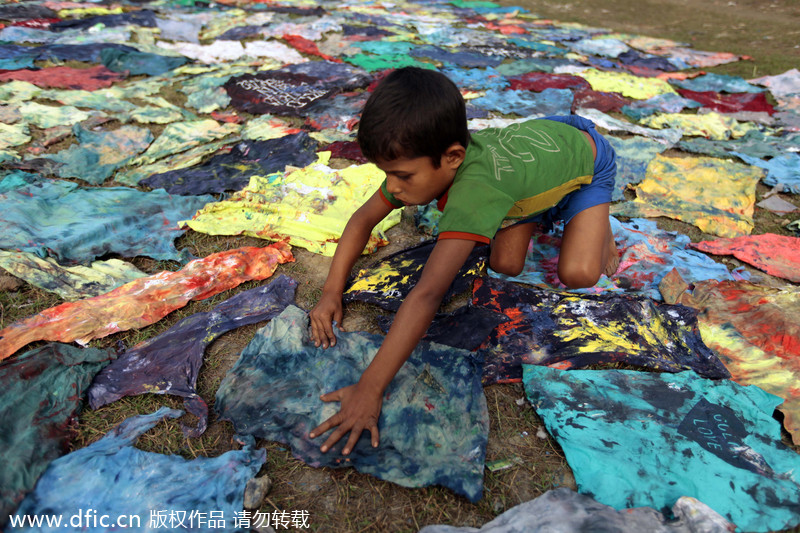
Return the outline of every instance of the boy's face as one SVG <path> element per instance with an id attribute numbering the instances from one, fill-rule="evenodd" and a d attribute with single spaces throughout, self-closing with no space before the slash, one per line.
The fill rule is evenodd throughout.
<path id="1" fill-rule="evenodd" d="M 443 194 L 452 183 L 459 165 L 464 161 L 465 149 L 459 144 L 453 144 L 442 157 L 440 166 L 435 168 L 430 158 L 426 156 L 414 158 L 400 158 L 389 161 L 380 159 L 375 163 L 387 175 L 387 190 L 398 200 L 407 205 L 426 205 Z"/>

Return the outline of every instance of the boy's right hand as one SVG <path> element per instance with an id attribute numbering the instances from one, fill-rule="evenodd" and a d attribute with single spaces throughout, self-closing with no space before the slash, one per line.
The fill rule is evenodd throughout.
<path id="1" fill-rule="evenodd" d="M 323 348 L 327 348 L 336 344 L 336 338 L 333 331 L 333 323 L 336 322 L 337 326 L 341 329 L 340 325 L 343 317 L 342 302 L 341 297 L 323 293 L 319 301 L 309 314 L 311 326 L 311 337 L 316 347 L 322 346 Z"/>

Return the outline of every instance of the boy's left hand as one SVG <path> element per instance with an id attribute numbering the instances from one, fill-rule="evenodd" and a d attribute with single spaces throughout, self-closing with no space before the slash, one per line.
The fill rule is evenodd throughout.
<path id="1" fill-rule="evenodd" d="M 349 455 L 364 430 L 369 430 L 371 434 L 372 447 L 378 447 L 379 440 L 378 422 L 382 405 L 382 391 L 372 390 L 360 383 L 352 385 L 320 396 L 322 401 L 327 402 L 340 401 L 340 411 L 309 432 L 309 437 L 314 438 L 335 427 L 335 429 L 320 448 L 324 454 L 349 431 L 350 435 L 342 451 L 342 455 Z"/>

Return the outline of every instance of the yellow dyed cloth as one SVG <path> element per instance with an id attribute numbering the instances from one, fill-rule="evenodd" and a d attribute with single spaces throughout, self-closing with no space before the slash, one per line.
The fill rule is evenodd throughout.
<path id="1" fill-rule="evenodd" d="M 594 69 L 587 69 L 575 74 L 585 79 L 595 91 L 612 92 L 619 93 L 626 97 L 644 100 L 662 94 L 677 93 L 667 81 L 657 78 L 641 77 L 622 72 L 607 72 Z"/>
<path id="2" fill-rule="evenodd" d="M 657 114 L 642 118 L 639 122 L 644 125 L 659 129 L 669 128 L 682 130 L 683 134 L 687 136 L 699 136 L 714 140 L 725 140 L 742 137 L 748 132 L 759 128 L 753 123 L 741 123 L 735 119 L 715 112 L 704 114 L 687 114 L 673 113 Z"/>
<path id="3" fill-rule="evenodd" d="M 99 7 L 83 7 L 62 9 L 57 12 L 59 18 L 82 18 L 88 16 L 92 16 L 116 14 L 122 14 L 124 11 L 122 7 L 109 8 L 97 6 Z"/>
<path id="4" fill-rule="evenodd" d="M 232 195 L 229 200 L 208 204 L 190 220 L 179 222 L 182 227 L 187 226 L 196 231 L 214 235 L 249 235 L 273 241 L 285 240 L 291 244 L 328 256 L 332 256 L 345 225 L 351 216 L 379 187 L 385 174 L 372 164 L 352 166 L 337 171 L 327 166 L 331 152 L 319 152 L 317 163 L 285 174 L 278 173 L 267 176 L 253 176 L 248 187 Z M 369 253 L 388 243 L 384 232 L 400 221 L 400 210 L 395 210 L 375 227 L 364 252 Z"/>
<path id="5" fill-rule="evenodd" d="M 0 123 L 0 149 L 4 150 L 5 149 L 14 146 L 18 146 L 26 143 L 31 140 L 29 129 L 27 124 L 25 123 L 10 125 Z"/>
<path id="6" fill-rule="evenodd" d="M 708 157 L 696 157 L 678 158 L 657 155 L 648 165 L 645 178 L 636 189 L 637 196 L 633 201 L 612 205 L 611 214 L 632 217 L 650 217 L 665 216 L 693 224 L 705 232 L 723 237 L 734 237 L 751 233 L 753 229 L 753 218 L 756 186 L 763 173 L 761 169 L 739 163 Z"/>
<path id="7" fill-rule="evenodd" d="M 250 140 L 269 140 L 279 138 L 290 134 L 297 133 L 302 130 L 293 127 L 283 120 L 266 114 L 247 121 L 242 128 L 242 138 Z"/>
<path id="8" fill-rule="evenodd" d="M 232 133 L 238 132 L 241 127 L 237 124 L 221 124 L 212 119 L 200 120 L 169 124 L 160 135 L 143 154 L 131 161 L 132 165 L 151 163 L 166 156 L 182 152 L 192 147 L 204 144 L 210 141 L 222 138 Z"/>
<path id="9" fill-rule="evenodd" d="M 89 113 L 72 106 L 53 106 L 45 105 L 34 102 L 27 102 L 19 106 L 19 111 L 22 116 L 22 120 L 43 129 L 63 125 L 72 125 L 85 120 L 91 116 Z"/>
<path id="10" fill-rule="evenodd" d="M 796 444 L 800 442 L 800 323 L 797 319 L 800 314 L 800 288 L 793 286 L 778 288 L 764 287 L 745 282 L 723 281 L 705 281 L 697 284 L 690 297 L 684 296 L 679 303 L 694 307 L 699 311 L 698 320 L 703 341 L 718 354 L 735 381 L 743 385 L 755 385 L 786 400 L 779 408 L 784 414 L 784 425 Z"/>

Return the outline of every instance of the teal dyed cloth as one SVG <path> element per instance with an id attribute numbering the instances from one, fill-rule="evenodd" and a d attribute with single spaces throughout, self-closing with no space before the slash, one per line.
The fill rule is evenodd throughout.
<path id="1" fill-rule="evenodd" d="M 182 56 L 166 56 L 143 52 L 112 48 L 102 49 L 100 54 L 100 58 L 103 65 L 115 72 L 127 72 L 131 75 L 140 75 L 144 74 L 152 76 L 156 76 L 174 69 L 186 63 L 189 59 Z"/>
<path id="2" fill-rule="evenodd" d="M 570 115 L 574 96 L 571 90 L 548 88 L 538 93 L 510 89 L 501 91 L 493 89 L 487 90 L 485 95 L 472 100 L 471 104 L 477 107 L 506 114 L 514 114 L 524 117 L 556 115 Z"/>
<path id="3" fill-rule="evenodd" d="M 691 496 L 702 501 L 745 531 L 761 532 L 787 529 L 800 524 L 800 456 L 781 443 L 780 425 L 772 416 L 774 409 L 783 401 L 755 386 L 743 387 L 729 380 L 713 381 L 698 377 L 694 372 L 663 374 L 616 370 L 602 371 L 581 370 L 563 371 L 544 367 L 523 365 L 523 380 L 527 395 L 550 432 L 560 444 L 573 471 L 580 492 L 617 509 L 646 506 L 666 511 L 682 496 Z"/>
<path id="4" fill-rule="evenodd" d="M 84 349 L 66 344 L 53 343 L 29 351 L 0 365 L 0 448 L 2 452 L 2 466 L 0 470 L 0 529 L 6 525 L 8 518 L 28 491 L 32 490 L 37 480 L 51 461 L 65 453 L 72 431 L 71 420 L 80 410 L 83 396 L 93 378 L 115 356 L 110 351 L 91 348 Z"/>
<path id="5" fill-rule="evenodd" d="M 178 229 L 177 221 L 191 218 L 197 210 L 215 199 L 211 196 L 171 196 L 162 190 L 144 192 L 124 187 L 83 188 L 72 182 L 52 180 L 41 180 L 34 183 L 24 184 L 0 194 L 0 249 L 14 249 L 34 253 L 42 257 L 52 256 L 62 264 L 87 263 L 107 253 L 117 253 L 125 257 L 142 255 L 161 260 L 189 260 L 176 250 L 173 241 L 184 233 Z"/>
<path id="6" fill-rule="evenodd" d="M 449 488 L 475 502 L 482 496 L 483 468 L 488 435 L 488 413 L 481 383 L 481 362 L 473 353 L 422 341 L 386 390 L 379 424 L 380 444 L 378 448 L 371 447 L 369 433 L 365 431 L 348 457 L 340 453 L 347 439 L 341 440 L 323 455 L 319 449 L 329 433 L 311 440 L 307 433 L 338 411 L 338 403 L 323 403 L 319 395 L 356 383 L 384 339 L 374 334 L 337 332 L 337 344 L 326 350 L 314 347 L 308 336 L 308 314 L 293 305 L 259 331 L 221 383 L 214 406 L 221 418 L 232 421 L 236 432 L 290 444 L 295 456 L 312 466 L 349 467 L 410 488 L 438 484 Z"/>
<path id="7" fill-rule="evenodd" d="M 165 418 L 181 417 L 182 411 L 163 407 L 152 414 L 132 417 L 124 421 L 100 440 L 53 461 L 39 481 L 34 492 L 27 497 L 18 508 L 17 515 L 61 515 L 65 521 L 61 528 L 49 527 L 12 528 L 7 531 L 83 531 L 104 532 L 127 530 L 122 527 L 101 527 L 95 524 L 66 528 L 67 519 L 91 509 L 96 512 L 95 518 L 105 515 L 108 525 L 115 524 L 118 517 L 125 517 L 131 531 L 168 532 L 179 530 L 198 532 L 250 531 L 236 526 L 236 516 L 242 516 L 244 490 L 247 482 L 256 475 L 266 459 L 266 451 L 247 445 L 242 449 L 229 451 L 214 458 L 199 457 L 190 461 L 178 456 L 141 451 L 133 446 L 137 438 Z"/>

